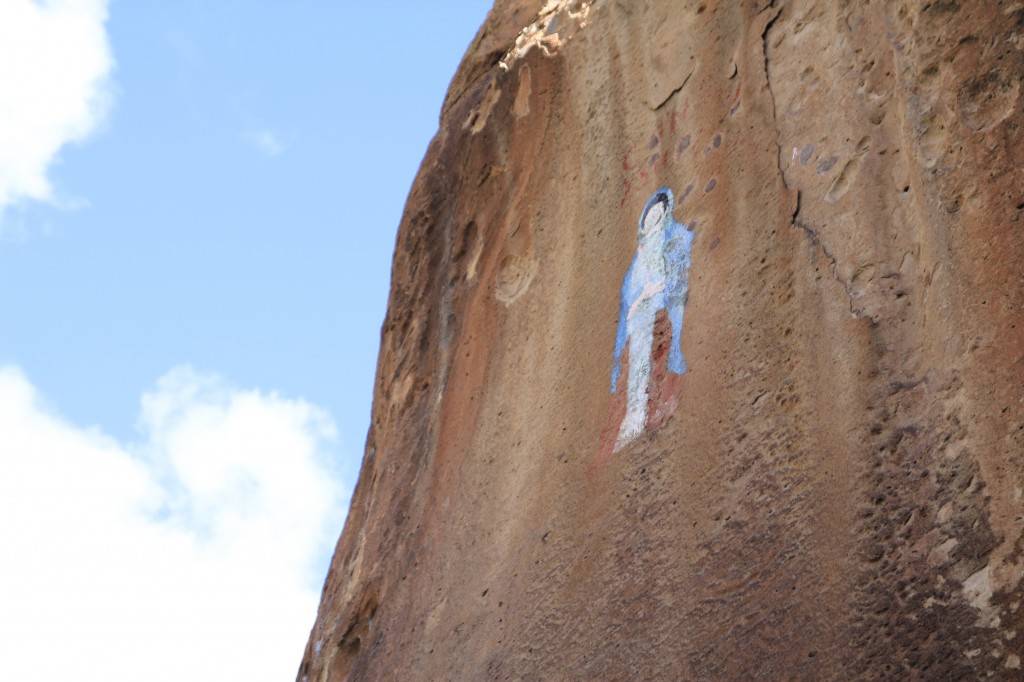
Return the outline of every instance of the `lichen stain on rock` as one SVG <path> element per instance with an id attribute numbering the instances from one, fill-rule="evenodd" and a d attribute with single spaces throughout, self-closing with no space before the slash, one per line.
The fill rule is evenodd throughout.
<path id="1" fill-rule="evenodd" d="M 997 69 L 982 75 L 971 78 L 961 86 L 956 97 L 962 120 L 967 127 L 976 132 L 983 132 L 1006 120 L 1016 109 L 1020 91 L 1020 77 L 1011 77 L 1005 70 Z"/>

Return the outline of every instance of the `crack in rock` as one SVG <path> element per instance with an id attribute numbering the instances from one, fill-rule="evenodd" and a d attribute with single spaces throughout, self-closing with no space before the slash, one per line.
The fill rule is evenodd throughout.
<path id="1" fill-rule="evenodd" d="M 850 283 L 845 281 L 839 274 L 835 255 L 827 247 L 813 227 L 799 220 L 798 216 L 801 206 L 801 191 L 796 190 L 796 205 L 790 219 L 792 227 L 802 230 L 813 245 L 819 248 L 829 262 L 829 267 L 834 280 L 842 287 L 849 300 L 849 309 L 852 316 L 857 318 L 866 316 L 864 311 L 855 307 L 854 302 L 855 296 Z M 871 318 L 873 322 L 877 320 Z"/>
<path id="2" fill-rule="evenodd" d="M 659 111 L 681 91 L 689 81 L 693 74 L 692 70 L 684 79 L 680 85 L 669 93 L 667 97 L 661 102 L 652 108 L 653 111 Z"/>
<path id="3" fill-rule="evenodd" d="M 768 52 L 768 35 L 771 29 L 782 13 L 782 8 L 776 6 L 777 0 L 773 1 L 763 12 L 774 12 L 766 23 L 761 35 L 766 85 L 772 107 L 772 121 L 775 132 L 775 140 L 777 148 L 777 165 L 784 187 L 790 189 L 782 165 L 782 158 L 781 133 L 778 122 L 776 98 L 771 83 Z"/>

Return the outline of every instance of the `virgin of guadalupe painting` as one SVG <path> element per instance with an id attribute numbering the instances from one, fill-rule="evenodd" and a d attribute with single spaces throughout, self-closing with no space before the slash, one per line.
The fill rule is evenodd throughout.
<path id="1" fill-rule="evenodd" d="M 600 446 L 605 456 L 625 447 L 646 431 L 657 427 L 676 407 L 676 387 L 670 378 L 682 376 L 688 369 L 682 350 L 682 333 L 688 289 L 693 227 L 679 222 L 673 217 L 674 196 L 670 188 L 664 186 L 653 193 L 642 210 L 637 224 L 637 249 L 621 285 L 620 307 L 611 374 L 612 412 Z M 625 363 L 625 382 L 622 374 Z"/>

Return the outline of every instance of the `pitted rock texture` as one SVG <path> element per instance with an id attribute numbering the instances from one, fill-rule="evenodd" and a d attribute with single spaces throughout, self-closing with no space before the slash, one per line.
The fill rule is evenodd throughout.
<path id="1" fill-rule="evenodd" d="M 299 681 L 524 679 L 871 680 L 1020 679 L 1024 642 L 1021 578 L 1024 574 L 1024 153 L 1020 89 L 1024 71 L 1024 3 L 1007 1 L 843 0 L 499 0 L 460 67 L 405 212 L 397 244 L 364 465 L 298 677 Z M 622 278 L 637 247 L 637 216 L 652 191 L 673 188 L 677 221 L 695 224 L 683 346 L 689 368 L 675 387 L 678 406 L 643 436 L 603 460 L 597 454 L 614 403 L 609 384 Z M 660 329 L 653 357 L 664 357 L 668 335 Z"/>

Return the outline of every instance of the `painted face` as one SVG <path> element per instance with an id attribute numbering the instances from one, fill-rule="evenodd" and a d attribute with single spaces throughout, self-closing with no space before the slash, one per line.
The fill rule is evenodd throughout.
<path id="1" fill-rule="evenodd" d="M 646 234 L 653 232 L 662 221 L 665 215 L 666 209 L 664 202 L 659 201 L 652 206 L 644 217 L 643 226 L 643 232 Z"/>

